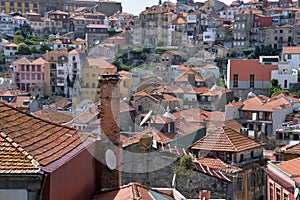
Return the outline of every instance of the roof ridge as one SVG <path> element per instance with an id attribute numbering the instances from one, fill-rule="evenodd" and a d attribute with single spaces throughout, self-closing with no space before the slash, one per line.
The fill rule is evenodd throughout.
<path id="1" fill-rule="evenodd" d="M 227 133 L 224 129 L 231 129 L 229 130 L 234 131 L 232 129 L 225 127 L 227 128 L 223 128 L 222 130 L 225 135 L 225 136 L 231 145 L 231 147 L 232 145 L 236 152 L 238 149 L 237 148 L 232 142 Z"/>
<path id="2" fill-rule="evenodd" d="M 4 107 L 5 106 L 6 106 L 16 111 L 26 115 L 28 116 L 44 122 L 50 124 L 61 127 L 66 128 L 68 129 L 77 131 L 77 129 L 71 127 L 65 126 L 49 121 L 43 119 L 33 115 L 27 113 L 21 110 L 16 108 L 2 100 L 1 102 L 0 100 L 0 108 L 2 103 Z"/>
<path id="3" fill-rule="evenodd" d="M 24 149 L 20 146 L 12 139 L 9 136 L 2 132 L 0 132 L 0 136 L 9 143 L 18 151 L 22 154 L 29 160 L 30 160 L 31 164 L 35 166 L 35 167 L 39 169 L 39 171 L 41 170 L 39 162 L 31 155 Z"/>

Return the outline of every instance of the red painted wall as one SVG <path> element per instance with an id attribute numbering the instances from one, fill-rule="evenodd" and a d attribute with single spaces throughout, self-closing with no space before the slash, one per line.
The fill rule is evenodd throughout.
<path id="1" fill-rule="evenodd" d="M 254 26 L 256 25 L 258 27 L 268 27 L 272 26 L 272 17 L 266 16 L 256 15 L 255 13 L 253 22 Z"/>
<path id="2" fill-rule="evenodd" d="M 95 192 L 96 184 L 96 161 L 88 150 L 84 150 L 65 164 L 50 174 L 50 185 L 49 192 L 50 200 L 82 200 L 91 199 L 91 198 Z"/>
<path id="3" fill-rule="evenodd" d="M 273 198 L 275 200 L 276 200 L 276 187 L 279 187 L 281 190 L 281 199 L 284 199 L 284 190 L 285 192 L 285 193 L 289 195 L 289 200 L 295 200 L 294 195 L 293 193 L 292 193 L 287 189 L 280 185 L 281 184 L 277 182 L 271 178 L 272 177 L 267 176 L 267 200 L 271 200 L 270 197 L 270 182 L 274 183 Z"/>

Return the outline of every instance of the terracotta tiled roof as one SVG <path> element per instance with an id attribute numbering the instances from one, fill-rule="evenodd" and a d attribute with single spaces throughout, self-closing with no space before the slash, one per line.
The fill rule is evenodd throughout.
<path id="1" fill-rule="evenodd" d="M 300 163 L 300 158 L 296 158 L 291 160 L 283 162 L 282 162 L 276 165 L 278 167 L 284 171 L 291 175 L 292 178 L 300 178 L 300 167 L 299 169 Z"/>
<path id="2" fill-rule="evenodd" d="M 255 96 L 244 101 L 244 103 L 242 107 L 241 106 L 241 110 L 258 111 L 274 112 L 272 111 L 275 109 L 279 109 L 290 108 L 291 106 L 291 102 L 285 98 L 284 97 L 278 98 L 272 98 L 268 100 L 267 101 L 262 99 L 259 97 Z M 285 105 L 285 107 L 281 106 L 284 105 Z"/>
<path id="3" fill-rule="evenodd" d="M 61 108 L 65 108 L 70 106 L 72 102 L 70 101 L 72 100 L 67 99 L 63 99 L 54 103 L 55 105 Z"/>
<path id="4" fill-rule="evenodd" d="M 195 163 L 196 170 L 199 171 L 199 172 L 207 175 L 210 176 L 220 179 L 227 182 L 232 182 L 225 174 L 219 171 L 213 169 L 207 166 L 203 165 L 199 163 Z"/>
<path id="5" fill-rule="evenodd" d="M 218 158 L 210 157 L 202 157 L 197 160 L 198 163 L 213 169 L 219 170 L 228 173 L 235 173 L 241 171 L 241 169 L 235 166 L 228 164 L 224 162 Z"/>
<path id="6" fill-rule="evenodd" d="M 47 165 L 54 161 L 59 159 L 79 145 L 86 137 L 80 137 L 79 132 L 75 129 L 70 128 L 49 122 L 30 115 L 26 114 L 3 102 L 0 102 L 0 131 L 4 133 L 33 157 L 42 166 Z"/>
<path id="7" fill-rule="evenodd" d="M 123 148 L 129 146 L 133 144 L 139 143 L 140 139 L 143 136 L 141 135 L 147 134 L 150 132 L 152 132 L 153 138 L 153 140 L 155 140 L 159 143 L 164 143 L 168 142 L 174 138 L 175 136 L 175 134 L 173 133 L 164 134 L 159 131 L 153 127 L 152 127 L 144 130 L 136 135 L 132 137 L 127 137 L 129 138 L 123 137 L 122 144 L 122 146 Z"/>
<path id="8" fill-rule="evenodd" d="M 176 70 L 181 71 L 185 71 L 189 68 L 182 65 L 180 65 L 180 66 L 176 68 Z"/>
<path id="9" fill-rule="evenodd" d="M 283 53 L 286 54 L 300 54 L 300 46 L 285 46 L 287 47 L 283 47 Z"/>
<path id="10" fill-rule="evenodd" d="M 24 57 L 22 57 L 22 58 L 13 62 L 15 64 L 31 64 L 31 62 L 28 58 Z"/>
<path id="11" fill-rule="evenodd" d="M 146 186 L 141 185 L 138 183 L 130 183 L 130 184 L 106 191 L 100 193 L 95 195 L 92 199 L 93 200 L 104 200 L 108 199 L 121 200 L 138 200 L 136 199 L 143 200 L 153 200 L 152 192 L 158 193 L 161 197 L 161 199 L 166 199 L 171 200 L 175 199 L 173 196 L 166 192 L 162 192 L 162 191 L 146 187 Z"/>
<path id="12" fill-rule="evenodd" d="M 285 153 L 292 154 L 300 155 L 300 143 L 297 144 L 292 146 L 291 146 L 287 148 L 286 147 Z"/>
<path id="13" fill-rule="evenodd" d="M 179 18 L 171 22 L 171 24 L 176 25 L 187 24 L 187 20 L 185 18 L 181 17 L 179 17 Z"/>
<path id="14" fill-rule="evenodd" d="M 87 28 L 98 28 L 107 29 L 107 26 L 102 24 L 89 24 L 88 23 Z"/>
<path id="15" fill-rule="evenodd" d="M 182 81 L 187 82 L 188 80 L 188 74 L 195 74 L 195 81 L 200 82 L 204 82 L 204 79 L 203 78 L 199 73 L 192 69 L 189 69 L 187 70 L 182 74 L 178 76 L 175 80 L 177 82 L 184 82 Z"/>
<path id="16" fill-rule="evenodd" d="M 20 95 L 24 96 L 22 95 L 28 95 L 29 97 L 29 93 L 27 92 L 22 91 L 18 90 L 0 90 L 0 96 L 15 96 Z"/>
<path id="17" fill-rule="evenodd" d="M 262 146 L 262 145 L 247 137 L 231 129 L 224 127 L 225 128 L 220 128 L 217 130 L 207 135 L 192 145 L 191 146 L 190 148 L 194 150 L 205 150 L 221 152 L 240 152 L 246 150 L 251 149 Z"/>
<path id="18" fill-rule="evenodd" d="M 85 54 L 86 53 L 85 50 L 74 49 L 70 51 L 69 54 Z"/>
<path id="19" fill-rule="evenodd" d="M 41 57 L 32 61 L 32 64 L 38 65 L 42 65 L 46 63 L 49 63 Z"/>
<path id="20" fill-rule="evenodd" d="M 14 43 L 10 43 L 3 46 L 7 47 L 17 47 L 18 45 Z"/>
<path id="21" fill-rule="evenodd" d="M 89 57 L 86 59 L 86 63 L 87 61 L 88 66 L 83 66 L 86 67 L 93 67 L 91 66 L 103 69 L 117 69 L 116 66 L 108 62 L 107 59 L 100 57 L 102 58 L 93 58 Z"/>
<path id="22" fill-rule="evenodd" d="M 34 160 L 32 156 L 31 156 L 22 148 L 4 133 L 0 132 L 0 173 L 3 174 L 11 174 L 32 173 L 37 173 L 40 171 L 38 166 L 38 162 Z"/>
<path id="23" fill-rule="evenodd" d="M 63 124 L 71 121 L 72 119 L 73 121 L 73 116 L 68 115 L 63 113 L 58 112 L 56 109 L 50 108 L 46 108 L 48 109 L 41 110 L 34 113 L 34 117 L 35 116 L 48 121 L 59 124 Z"/>

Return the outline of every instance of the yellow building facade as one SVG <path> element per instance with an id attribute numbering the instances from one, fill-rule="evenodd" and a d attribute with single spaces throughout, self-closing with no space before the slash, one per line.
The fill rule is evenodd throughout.
<path id="1" fill-rule="evenodd" d="M 98 85 L 98 79 L 100 75 L 105 74 L 113 74 L 117 73 L 117 67 L 107 61 L 106 58 L 87 58 L 84 63 L 83 65 L 82 72 L 81 95 L 81 100 L 88 100 L 97 101 L 96 97 L 96 93 Z"/>

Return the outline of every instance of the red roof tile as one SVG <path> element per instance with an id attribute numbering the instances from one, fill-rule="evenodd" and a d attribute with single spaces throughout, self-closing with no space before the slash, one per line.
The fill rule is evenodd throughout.
<path id="1" fill-rule="evenodd" d="M 123 137 L 122 144 L 122 146 L 123 148 L 129 146 L 133 144 L 135 144 L 139 143 L 140 139 L 144 134 L 149 134 L 147 133 L 152 132 L 153 140 L 155 140 L 159 143 L 165 143 L 171 140 L 175 137 L 175 134 L 173 133 L 164 134 L 159 131 L 156 129 L 152 127 L 153 128 L 148 128 L 144 130 L 136 135 L 135 136 L 126 138 L 127 137 Z"/>
<path id="2" fill-rule="evenodd" d="M 285 153 L 292 154 L 300 155 L 300 143 L 297 144 L 290 147 L 286 148 Z"/>
<path id="3" fill-rule="evenodd" d="M 283 162 L 282 162 L 276 165 L 278 167 L 287 173 L 290 174 L 292 178 L 297 178 L 295 177 L 299 178 L 300 176 L 300 167 L 299 169 L 300 163 L 300 158 L 296 158 L 291 160 Z"/>
<path id="4" fill-rule="evenodd" d="M 235 166 L 225 163 L 221 160 L 219 158 L 209 157 L 202 157 L 197 160 L 198 163 L 213 169 L 219 170 L 228 173 L 235 173 L 239 171 L 241 171 L 241 169 Z"/>
<path id="5" fill-rule="evenodd" d="M 93 200 L 107 200 L 111 199 L 118 200 L 138 200 L 136 199 L 143 200 L 153 200 L 153 196 L 152 196 L 150 191 L 152 191 L 161 195 L 166 199 L 170 199 L 171 200 L 175 199 L 173 196 L 166 192 L 164 192 L 141 185 L 137 183 L 130 183 L 130 184 L 106 191 L 104 191 L 100 193 L 95 195 L 92 199 Z"/>
<path id="6" fill-rule="evenodd" d="M 83 141 L 86 139 L 86 136 L 81 136 L 79 132 L 75 129 L 70 128 L 49 122 L 27 114 L 22 112 L 7 104 L 3 102 L 0 102 L 0 131 L 4 133 L 27 152 L 34 158 L 38 161 L 40 165 L 44 166 L 49 164 L 54 161 L 62 157 L 66 154 L 71 151 Z"/>
<path id="7" fill-rule="evenodd" d="M 175 80 L 177 82 L 188 82 L 188 75 L 191 74 L 195 74 L 195 81 L 200 82 L 204 82 L 204 80 L 202 76 L 200 75 L 201 74 L 192 69 L 189 69 L 187 70 L 182 74 L 178 76 Z"/>
<path id="8" fill-rule="evenodd" d="M 0 173 L 3 174 L 10 173 L 8 174 L 33 173 L 38 173 L 40 170 L 38 166 L 38 162 L 33 159 L 28 153 L 5 134 L 1 132 L 0 135 Z"/>
<path id="9" fill-rule="evenodd" d="M 63 124 L 71 121 L 72 119 L 73 121 L 73 116 L 68 115 L 63 113 L 58 112 L 56 109 L 52 108 L 46 108 L 48 109 L 41 110 L 34 113 L 34 116 L 36 116 L 42 119 L 59 124 Z"/>
<path id="10" fill-rule="evenodd" d="M 262 146 L 262 145 L 247 137 L 231 129 L 224 127 L 225 128 L 220 128 L 217 130 L 207 135 L 192 145 L 191 146 L 190 148 L 194 150 L 206 150 L 212 151 L 233 152 L 240 152 L 246 150 L 251 149 Z"/>

